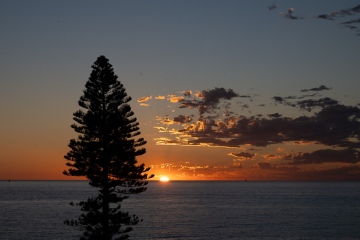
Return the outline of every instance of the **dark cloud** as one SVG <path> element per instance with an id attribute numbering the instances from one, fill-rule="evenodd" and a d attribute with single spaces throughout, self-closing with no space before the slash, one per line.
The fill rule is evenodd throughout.
<path id="1" fill-rule="evenodd" d="M 192 99 L 188 100 L 184 99 L 178 102 L 181 102 L 181 106 L 178 108 L 197 108 L 201 116 L 205 113 L 210 113 L 215 109 L 217 108 L 220 101 L 221 100 L 230 100 L 233 98 L 238 97 L 240 96 L 231 89 L 217 88 L 210 90 L 204 90 L 196 94 L 197 97 L 202 99 L 203 100 Z"/>
<path id="2" fill-rule="evenodd" d="M 283 103 L 284 102 L 284 98 L 279 96 L 275 96 L 272 98 L 276 101 L 275 102 L 279 103 Z"/>
<path id="3" fill-rule="evenodd" d="M 317 91 L 316 92 L 327 90 L 331 90 L 332 89 L 325 86 L 326 85 L 322 85 L 317 88 L 306 89 L 302 89 L 301 92 Z"/>
<path id="4" fill-rule="evenodd" d="M 201 105 L 201 101 L 195 99 L 189 100 L 181 99 L 183 100 L 178 101 L 182 104 L 178 107 L 181 108 L 197 108 Z"/>
<path id="5" fill-rule="evenodd" d="M 334 20 L 334 18 L 333 18 L 329 15 L 325 14 L 321 14 L 317 16 L 316 17 L 316 18 L 328 20 Z"/>
<path id="6" fill-rule="evenodd" d="M 293 107 L 297 107 L 296 106 L 295 104 L 288 101 L 286 100 L 290 100 L 295 98 L 291 96 L 285 97 L 275 96 L 274 95 L 273 100 L 275 100 L 275 103 L 281 104 Z"/>
<path id="7" fill-rule="evenodd" d="M 274 2 L 272 5 L 268 6 L 268 10 L 270 11 L 276 8 L 276 4 Z"/>
<path id="8" fill-rule="evenodd" d="M 243 109 L 248 109 L 250 106 L 247 104 L 242 104 L 239 106 Z"/>
<path id="9" fill-rule="evenodd" d="M 360 36 L 359 29 L 360 28 L 351 24 L 359 24 L 360 22 L 360 17 L 359 19 L 355 19 L 348 21 L 342 22 L 341 24 L 346 27 L 352 30 L 355 30 L 359 33 L 356 35 Z"/>
<path id="10" fill-rule="evenodd" d="M 360 23 L 360 17 L 359 19 L 350 20 L 350 21 L 343 22 L 340 24 L 347 24 Z"/>
<path id="11" fill-rule="evenodd" d="M 180 115 L 176 117 L 173 118 L 175 119 L 173 119 L 175 123 L 188 123 L 193 121 L 191 120 L 193 120 L 191 116 L 184 115 Z"/>
<path id="12" fill-rule="evenodd" d="M 313 94 L 298 96 L 288 96 L 284 97 L 278 96 L 274 96 L 273 99 L 276 103 L 286 105 L 286 106 L 297 107 L 304 110 L 310 111 L 314 108 L 324 108 L 328 106 L 339 104 L 340 103 L 336 100 L 327 97 L 316 99 L 309 99 L 298 101 L 292 101 L 311 97 L 319 97 L 316 92 Z M 320 85 L 322 86 L 316 88 L 306 89 L 301 90 L 301 92 L 308 92 L 313 91 L 317 92 L 326 90 L 330 90 L 331 88 L 326 87 L 325 85 Z"/>
<path id="13" fill-rule="evenodd" d="M 216 89 L 208 90 L 204 90 L 198 93 L 198 97 L 201 97 L 205 103 L 210 103 L 212 104 L 217 103 L 221 100 L 219 99 L 225 99 L 229 100 L 235 97 L 236 97 L 240 96 L 231 89 L 225 90 L 227 89 L 221 88 L 214 88 Z"/>
<path id="14" fill-rule="evenodd" d="M 360 118 L 360 109 L 356 107 L 352 107 L 340 105 L 329 106 L 324 108 L 313 116 L 303 116 L 296 118 L 279 117 L 277 118 L 265 118 L 247 117 L 243 116 L 226 118 L 220 121 L 215 121 L 209 118 L 199 118 L 197 124 L 193 124 L 179 131 L 196 139 L 197 140 L 189 140 L 189 144 L 211 143 L 211 145 L 226 146 L 230 146 L 234 147 L 248 144 L 253 146 L 264 147 L 273 144 L 281 143 L 289 141 L 298 142 L 314 142 L 330 146 L 355 147 L 360 146 L 359 140 Z M 355 142 L 349 139 L 354 138 L 358 138 Z"/>
<path id="15" fill-rule="evenodd" d="M 360 4 L 352 8 L 350 8 L 352 12 L 359 13 L 360 13 Z"/>
<path id="16" fill-rule="evenodd" d="M 352 163 L 356 163 L 360 161 L 359 155 L 360 153 L 359 151 L 352 149 L 335 150 L 331 149 L 324 149 L 322 150 L 318 150 L 311 153 L 298 153 L 293 155 L 292 158 L 293 161 L 292 164 L 297 165 L 303 164 L 324 163 L 335 162 Z"/>
<path id="17" fill-rule="evenodd" d="M 254 168 L 265 169 L 271 169 L 273 168 L 272 164 L 271 164 L 268 162 L 259 162 L 254 164 Z"/>
<path id="18" fill-rule="evenodd" d="M 314 88 L 304 89 L 300 92 L 316 92 L 312 94 L 297 96 L 273 97 L 276 103 L 307 110 L 312 112 L 303 113 L 297 117 L 288 117 L 277 112 L 269 114 L 256 114 L 252 116 L 245 116 L 239 107 L 239 105 L 227 100 L 240 96 L 232 90 L 226 90 L 222 88 L 216 88 L 212 90 L 205 90 L 195 94 L 188 94 L 178 101 L 173 103 L 178 104 L 180 108 L 190 108 L 197 109 L 197 115 L 180 114 L 172 118 L 168 116 L 162 118 L 158 117 L 158 121 L 163 124 L 164 128 L 157 127 L 161 133 L 176 134 L 176 138 L 158 138 L 156 143 L 161 144 L 195 146 L 226 147 L 243 148 L 255 147 L 259 150 L 271 145 L 284 143 L 299 146 L 309 144 L 321 146 L 325 149 L 309 153 L 303 152 L 296 155 L 285 153 L 281 156 L 259 155 L 268 160 L 286 161 L 293 166 L 316 163 L 341 162 L 345 164 L 355 164 L 358 160 L 360 148 L 360 107 L 343 105 L 339 101 L 326 97 L 319 97 L 318 92 L 331 89 L 324 85 Z M 244 152 L 233 152 L 230 154 L 238 161 L 255 158 L 255 154 Z M 271 166 L 279 170 L 281 166 L 265 163 L 256 167 L 265 168 Z M 171 124 L 178 124 L 174 129 L 167 128 Z M 236 107 L 238 111 L 233 111 Z M 247 109 L 252 106 L 248 105 Z"/>
<path id="19" fill-rule="evenodd" d="M 273 113 L 275 114 L 268 114 L 269 117 L 274 118 L 278 118 L 282 116 L 282 115 L 278 113 Z"/>
<path id="20" fill-rule="evenodd" d="M 299 101 L 296 104 L 302 109 L 309 111 L 311 111 L 313 108 L 318 107 L 324 108 L 328 106 L 337 105 L 339 102 L 336 100 L 326 97 L 325 98 L 317 99 L 318 100 L 311 99 Z"/>
<path id="21" fill-rule="evenodd" d="M 250 95 L 241 95 L 237 97 L 244 98 L 252 98 L 252 96 Z"/>
<path id="22" fill-rule="evenodd" d="M 317 19 L 332 20 L 334 23 L 337 18 L 343 18 L 351 16 L 353 16 L 356 14 L 360 13 L 360 5 L 357 5 L 357 6 L 349 8 L 331 12 L 332 13 L 326 13 L 320 14 L 314 17 L 315 18 Z M 346 21 L 339 23 L 342 24 L 348 28 L 354 30 L 355 30 L 359 33 L 356 35 L 360 36 L 358 27 L 350 24 L 356 24 L 360 23 L 360 19 L 353 19 L 351 20 Z M 292 15 L 292 14 L 294 10 L 295 9 L 291 8 L 286 12 L 288 13 L 280 12 L 279 14 L 289 19 L 295 20 L 299 19 L 303 19 L 303 17 L 297 17 Z"/>
<path id="23" fill-rule="evenodd" d="M 347 27 L 353 30 L 358 29 L 358 27 L 350 25 L 345 25 L 345 27 Z"/>

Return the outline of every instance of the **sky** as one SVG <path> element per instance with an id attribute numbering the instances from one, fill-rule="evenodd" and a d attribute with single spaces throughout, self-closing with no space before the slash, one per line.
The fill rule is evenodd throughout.
<path id="1" fill-rule="evenodd" d="M 73 122 L 71 114 L 81 108 L 77 104 L 91 71 L 91 66 L 101 54 L 107 57 L 132 100 L 130 104 L 140 124 L 141 136 L 145 138 L 147 153 L 137 159 L 149 167 L 157 180 L 164 175 L 174 180 L 360 180 L 360 94 L 359 68 L 360 58 L 360 1 L 278 1 L 207 0 L 189 1 L 161 0 L 147 1 L 15 1 L 2 2 L 0 10 L 0 133 L 0 179 L 47 180 L 71 180 L 80 178 L 64 176 L 62 172 L 66 168 L 64 156 L 69 151 L 68 142 L 77 135 L 70 126 Z"/>

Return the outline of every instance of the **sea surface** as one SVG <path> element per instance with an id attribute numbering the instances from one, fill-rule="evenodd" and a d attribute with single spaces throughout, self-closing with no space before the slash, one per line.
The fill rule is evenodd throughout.
<path id="1" fill-rule="evenodd" d="M 246 182 L 238 181 L 171 181 L 166 183 L 151 181 L 147 191 L 138 195 L 133 195 L 123 202 L 123 210 L 136 214 L 143 219 L 130 233 L 131 239 L 202 239 L 206 240 L 249 239 L 360 239 L 360 182 L 274 182 L 250 181 Z M 76 218 L 80 213 L 79 208 L 68 205 L 70 201 L 78 202 L 96 194 L 96 190 L 90 187 L 86 181 L 0 181 L 0 240 L 63 240 L 78 239 L 81 233 L 77 228 L 64 225 L 62 220 Z"/>

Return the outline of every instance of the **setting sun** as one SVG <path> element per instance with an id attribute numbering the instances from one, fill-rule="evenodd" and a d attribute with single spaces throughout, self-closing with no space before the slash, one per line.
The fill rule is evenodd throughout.
<path id="1" fill-rule="evenodd" d="M 169 178 L 165 176 L 164 176 L 160 178 L 160 181 L 163 182 L 168 182 L 169 180 Z"/>

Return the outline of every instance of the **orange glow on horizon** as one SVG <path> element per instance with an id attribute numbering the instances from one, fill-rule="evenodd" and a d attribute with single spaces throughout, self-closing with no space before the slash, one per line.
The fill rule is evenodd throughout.
<path id="1" fill-rule="evenodd" d="M 162 176 L 160 179 L 161 182 L 168 182 L 169 180 L 169 178 L 165 176 Z"/>

